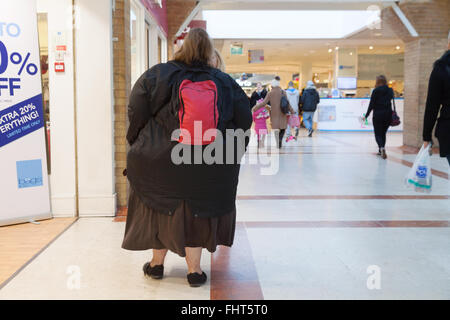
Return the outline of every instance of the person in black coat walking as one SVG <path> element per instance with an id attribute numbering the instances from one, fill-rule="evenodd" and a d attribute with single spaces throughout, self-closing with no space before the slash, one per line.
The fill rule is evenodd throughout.
<path id="1" fill-rule="evenodd" d="M 262 83 L 258 81 L 256 90 L 253 92 L 250 98 L 250 108 L 251 108 L 256 105 L 258 100 L 263 99 L 265 98 L 267 94 L 267 90 L 266 89 L 262 87 Z"/>
<path id="2" fill-rule="evenodd" d="M 303 122 L 305 126 L 308 130 L 308 136 L 312 138 L 313 128 L 313 122 L 314 114 L 317 108 L 317 106 L 320 102 L 320 98 L 316 88 L 312 80 L 307 81 L 307 87 L 303 91 L 300 99 L 302 104 L 303 118 Z"/>
<path id="3" fill-rule="evenodd" d="M 386 139 L 386 135 L 392 119 L 392 104 L 391 102 L 394 98 L 394 93 L 392 88 L 388 87 L 386 76 L 381 75 L 376 78 L 375 90 L 373 90 L 368 108 L 365 117 L 367 119 L 373 110 L 373 124 L 376 143 L 378 144 L 379 150 L 378 154 L 385 160 L 387 157 L 385 149 Z"/>
<path id="4" fill-rule="evenodd" d="M 423 134 L 424 145 L 426 148 L 431 141 L 432 143 L 432 131 L 437 121 L 435 135 L 439 141 L 440 153 L 440 157 L 446 157 L 450 166 L 450 32 L 448 49 L 441 58 L 436 61 L 430 76 L 428 90 L 424 119 Z M 437 118 L 439 113 L 441 115 Z"/>

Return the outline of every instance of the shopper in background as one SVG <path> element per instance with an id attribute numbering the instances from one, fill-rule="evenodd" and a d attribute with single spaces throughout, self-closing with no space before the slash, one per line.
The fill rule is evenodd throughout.
<path id="1" fill-rule="evenodd" d="M 305 126 L 308 130 L 308 136 L 311 137 L 313 132 L 313 120 L 314 114 L 320 101 L 320 98 L 315 86 L 314 85 L 313 81 L 309 80 L 311 81 L 307 81 L 307 85 L 303 92 L 301 97 L 303 116 L 303 122 Z"/>
<path id="2" fill-rule="evenodd" d="M 266 121 L 270 116 L 270 108 L 267 104 L 264 108 L 261 108 L 253 112 L 254 129 L 257 137 L 257 143 L 258 149 L 264 147 L 266 136 L 268 131 L 267 129 L 267 125 Z M 261 99 L 256 102 L 261 102 L 264 100 L 262 99 Z"/>
<path id="3" fill-rule="evenodd" d="M 258 81 L 256 90 L 253 92 L 250 98 L 250 107 L 252 107 L 257 104 L 257 101 L 265 98 L 267 94 L 267 90 L 266 89 L 262 87 L 262 83 Z"/>
<path id="4" fill-rule="evenodd" d="M 288 84 L 288 88 L 286 91 L 287 98 L 291 107 L 292 107 L 294 113 L 289 115 L 288 123 L 286 131 L 287 133 L 287 137 L 286 142 L 287 142 L 293 139 L 297 140 L 297 139 L 299 132 L 299 120 L 298 120 L 299 114 L 299 101 L 300 97 L 299 92 L 298 90 L 294 88 L 294 84 L 291 80 Z M 296 117 L 298 121 L 292 121 L 291 122 L 291 117 Z M 291 133 L 292 129 L 295 129 L 295 137 L 294 135 L 293 137 Z M 291 124 L 297 124 L 297 122 L 298 122 L 298 126 L 294 127 L 289 124 L 293 123 Z"/>
<path id="5" fill-rule="evenodd" d="M 386 140 L 386 135 L 392 119 L 392 101 L 394 98 L 394 93 L 392 88 L 388 87 L 386 77 L 383 75 L 379 75 L 376 79 L 375 88 L 372 92 L 368 108 L 364 118 L 367 119 L 372 111 L 373 110 L 373 122 L 375 138 L 379 148 L 378 154 L 385 160 L 387 157 L 385 148 Z"/>
<path id="6" fill-rule="evenodd" d="M 218 130 L 239 129 L 246 131 L 250 128 L 252 120 L 248 99 L 241 87 L 228 75 L 210 66 L 214 50 L 212 42 L 204 29 L 194 28 L 188 34 L 180 50 L 175 53 L 175 60 L 157 65 L 145 72 L 138 80 L 132 90 L 128 110 L 130 124 L 127 134 L 127 139 L 130 145 L 127 157 L 127 175 L 130 182 L 130 192 L 125 232 L 122 248 L 130 250 L 144 250 L 153 249 L 153 259 L 143 265 L 144 274 L 156 279 L 163 278 L 165 256 L 168 250 L 186 258 L 188 272 L 187 277 L 189 285 L 198 286 L 206 283 L 207 277 L 200 267 L 202 247 L 213 253 L 218 245 L 232 246 L 235 231 L 236 211 L 235 200 L 240 166 L 238 162 L 224 165 L 219 162 L 208 164 L 202 159 L 201 164 L 187 163 L 175 164 L 172 158 L 172 148 L 180 146 L 179 140 L 173 141 L 174 130 L 180 128 L 179 111 L 189 112 L 186 118 L 192 123 L 198 117 L 205 116 L 194 109 L 199 106 L 210 108 L 218 112 Z M 201 151 L 209 145 L 203 143 L 185 144 L 183 132 L 183 146 Z M 185 82 L 193 88 L 182 92 L 190 98 L 183 101 L 185 108 L 179 109 L 183 95 L 180 91 Z M 225 139 L 223 145 L 226 149 L 229 143 L 235 143 L 234 139 Z M 195 90 L 201 91 L 200 99 L 196 100 Z M 213 100 L 204 97 L 211 97 L 211 90 L 215 91 Z M 204 123 L 211 123 L 212 118 L 208 118 Z"/>
<path id="7" fill-rule="evenodd" d="M 281 111 L 281 97 L 286 94 L 280 86 L 280 78 L 277 76 L 271 83 L 272 90 L 266 95 L 263 101 L 258 103 L 252 108 L 252 112 L 254 112 L 268 104 L 271 106 L 270 113 L 271 127 L 275 132 L 275 136 L 277 143 L 277 147 L 280 148 L 282 147 L 282 142 L 285 132 L 287 125 L 287 115 Z M 294 113 L 293 110 L 290 106 L 290 112 Z"/>
<path id="8" fill-rule="evenodd" d="M 424 117 L 423 138 L 425 148 L 432 140 L 432 131 L 437 121 L 435 135 L 439 142 L 440 154 L 441 157 L 446 157 L 450 166 L 450 33 L 449 31 L 448 42 L 448 49 L 441 58 L 436 61 L 432 70 L 429 81 L 428 92 Z M 438 115 L 440 115 L 437 120 Z"/>

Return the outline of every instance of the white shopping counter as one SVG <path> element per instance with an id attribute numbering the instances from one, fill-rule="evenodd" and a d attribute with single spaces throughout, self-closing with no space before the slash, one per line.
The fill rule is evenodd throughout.
<path id="1" fill-rule="evenodd" d="M 314 121 L 317 122 L 317 129 L 321 131 L 373 131 L 372 118 L 372 112 L 369 118 L 367 124 L 362 121 L 361 116 L 366 113 L 371 98 L 321 98 L 316 112 L 314 117 Z M 396 98 L 395 101 L 397 112 L 402 122 L 399 126 L 391 127 L 388 131 L 403 131 L 403 122 L 404 98 Z"/>

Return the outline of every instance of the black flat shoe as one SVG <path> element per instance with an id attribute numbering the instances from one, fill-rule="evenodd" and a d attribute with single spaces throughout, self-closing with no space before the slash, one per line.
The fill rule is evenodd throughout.
<path id="1" fill-rule="evenodd" d="M 191 287 L 198 287 L 204 284 L 207 280 L 207 275 L 203 271 L 202 274 L 200 274 L 195 272 L 187 275 L 187 279 Z"/>
<path id="2" fill-rule="evenodd" d="M 150 262 L 148 262 L 144 264 L 143 269 L 145 275 L 149 276 L 153 279 L 161 279 L 163 278 L 164 266 L 162 265 L 156 265 L 152 267 L 150 266 Z"/>

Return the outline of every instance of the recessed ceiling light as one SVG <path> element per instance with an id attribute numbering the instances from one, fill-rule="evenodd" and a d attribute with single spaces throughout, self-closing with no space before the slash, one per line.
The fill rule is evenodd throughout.
<path id="1" fill-rule="evenodd" d="M 373 50 L 373 46 L 369 46 L 369 49 L 372 50 Z"/>
<path id="2" fill-rule="evenodd" d="M 328 48 L 328 52 L 331 53 L 332 51 L 331 47 L 329 50 Z"/>
<path id="3" fill-rule="evenodd" d="M 353 55 L 353 52 L 348 53 L 351 55 Z"/>
<path id="4" fill-rule="evenodd" d="M 338 50 L 340 48 L 337 46 L 336 45 L 335 50 Z"/>
<path id="5" fill-rule="evenodd" d="M 396 46 L 396 50 L 399 50 L 400 48 L 400 46 Z"/>

